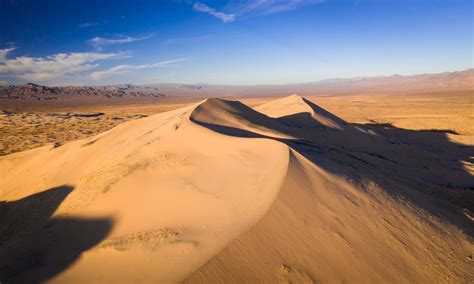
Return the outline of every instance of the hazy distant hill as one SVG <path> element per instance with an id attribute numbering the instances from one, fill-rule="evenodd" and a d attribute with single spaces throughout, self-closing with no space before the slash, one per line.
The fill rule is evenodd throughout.
<path id="1" fill-rule="evenodd" d="M 330 79 L 306 83 L 274 85 L 236 86 L 204 84 L 187 85 L 171 84 L 163 84 L 151 85 L 161 89 L 170 95 L 228 96 L 284 96 L 294 93 L 308 95 L 343 94 L 358 92 L 384 92 L 415 91 L 424 90 L 428 91 L 445 90 L 467 90 L 474 89 L 474 69 L 468 69 L 463 71 L 432 74 L 426 74 L 407 76 L 395 75 L 389 76 L 367 77 L 360 77 L 341 79 Z"/>
<path id="2" fill-rule="evenodd" d="M 0 98 L 20 100 L 55 100 L 72 96 L 80 96 L 105 97 L 109 98 L 126 96 L 129 97 L 166 97 L 158 88 L 143 86 L 125 85 L 103 86 L 91 86 L 81 87 L 73 86 L 51 87 L 43 86 L 31 83 L 27 84 L 14 86 L 14 85 L 0 87 Z"/>
<path id="3" fill-rule="evenodd" d="M 425 74 L 408 76 L 394 75 L 390 76 L 368 77 L 361 77 L 346 79 L 326 80 L 314 82 L 306 84 L 306 87 L 314 87 L 321 89 L 343 90 L 345 89 L 353 91 L 359 90 L 362 91 L 388 91 L 411 90 L 415 90 L 424 89 L 428 90 L 441 89 L 470 89 L 474 88 L 474 69 L 468 69 L 464 71 L 439 73 L 437 74 Z"/>
<path id="4" fill-rule="evenodd" d="M 454 90 L 467 90 L 474 89 L 474 69 L 468 69 L 463 71 L 434 74 L 427 74 L 408 76 L 397 75 L 373 77 L 360 77 L 344 79 L 333 79 L 297 84 L 269 85 L 239 86 L 204 84 L 173 84 L 137 85 L 89 86 L 72 86 L 50 87 L 30 83 L 23 85 L 0 86 L 0 102 L 10 101 L 55 101 L 59 100 L 97 102 L 129 99 L 133 101 L 162 99 L 163 98 L 191 97 L 195 98 L 237 96 L 285 96 L 290 94 L 315 95 L 384 92 L 403 92 L 424 90 L 429 91 Z"/>

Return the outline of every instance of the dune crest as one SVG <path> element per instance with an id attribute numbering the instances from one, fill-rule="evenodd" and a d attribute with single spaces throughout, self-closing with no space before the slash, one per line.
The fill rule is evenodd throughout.
<path id="1" fill-rule="evenodd" d="M 256 224 L 271 206 L 284 180 L 288 164 L 288 148 L 274 141 L 238 139 L 221 135 L 193 123 L 188 119 L 197 106 L 182 109 L 149 117 L 123 124 L 98 136 L 69 143 L 59 147 L 44 147 L 0 158 L 1 179 L 0 190 L 2 200 L 13 201 L 45 190 L 56 184 L 71 184 L 75 188 L 52 215 L 55 218 L 67 215 L 82 218 L 102 217 L 112 220 L 112 228 L 107 236 L 92 249 L 83 252 L 82 257 L 52 279 L 44 279 L 42 271 L 57 266 L 65 257 L 45 258 L 46 265 L 37 268 L 28 264 L 27 252 L 17 255 L 19 243 L 12 239 L 6 239 L 6 253 L 0 260 L 0 266 L 5 273 L 4 279 L 23 281 L 39 279 L 61 282 L 98 281 L 102 279 L 131 282 L 146 279 L 160 281 L 175 281 L 183 278 L 204 263 L 232 240 Z M 52 240 L 47 246 L 35 247 L 34 236 L 30 235 L 25 242 L 32 249 L 47 255 L 47 247 L 55 244 Z M 18 259 L 19 273 L 9 274 L 8 265 L 12 259 Z M 52 237 L 60 235 L 53 226 L 50 233 Z M 31 235 L 35 230 L 27 230 Z"/>
<path id="2" fill-rule="evenodd" d="M 276 118 L 294 125 L 305 126 L 320 126 L 340 130 L 345 129 L 349 124 L 341 119 L 302 97 L 295 95 L 291 95 L 291 96 L 269 102 L 260 106 L 256 107 L 256 110 L 271 117 Z"/>
<path id="3" fill-rule="evenodd" d="M 472 262 L 471 221 L 461 213 L 472 208 L 468 201 L 472 194 L 461 189 L 454 192 L 461 197 L 448 203 L 417 189 L 427 187 L 434 192 L 440 188 L 422 181 L 425 176 L 437 183 L 455 179 L 460 189 L 472 186 L 472 178 L 458 169 L 457 161 L 443 160 L 426 151 L 420 151 L 377 134 L 357 128 L 301 97 L 291 96 L 253 109 L 237 101 L 207 99 L 195 105 L 125 123 L 94 137 L 76 141 L 57 147 L 49 146 L 0 157 L 0 198 L 8 202 L 15 202 L 67 183 L 72 189 L 55 202 L 56 207 L 34 225 L 24 226 L 21 238 L 13 238 L 15 226 L 0 226 L 0 233 L 10 232 L 2 241 L 5 249 L 0 258 L 1 278 L 14 281 L 87 282 L 113 281 L 128 282 L 154 282 L 165 281 L 210 282 L 261 281 L 306 282 L 361 281 L 430 282 L 442 279 L 450 283 L 472 278 Z M 51 257 L 48 252 L 62 236 L 63 226 L 48 225 L 47 221 L 66 217 L 84 220 L 107 220 L 102 233 L 76 249 L 73 256 L 56 251 Z M 26 211 L 35 212 L 35 203 L 22 203 Z M 39 245 L 34 241 L 39 232 L 48 237 Z M 31 263 L 30 253 L 35 252 L 36 262 Z M 454 169 L 446 173 L 445 167 Z"/>

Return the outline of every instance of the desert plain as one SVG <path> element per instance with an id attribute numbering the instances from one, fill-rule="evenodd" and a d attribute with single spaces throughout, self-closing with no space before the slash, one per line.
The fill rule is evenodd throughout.
<path id="1" fill-rule="evenodd" d="M 292 94 L 273 96 L 181 97 L 135 102 L 67 105 L 1 102 L 0 125 L 0 250 L 0 280 L 5 282 L 98 283 L 142 283 L 173 282 L 200 283 L 386 283 L 469 283 L 474 281 L 474 177 L 474 98 L 472 90 L 417 90 L 394 92 L 358 92 L 339 94 Z"/>

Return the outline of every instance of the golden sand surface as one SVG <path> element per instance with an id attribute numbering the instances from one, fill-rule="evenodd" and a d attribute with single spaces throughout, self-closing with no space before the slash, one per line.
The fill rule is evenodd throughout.
<path id="1" fill-rule="evenodd" d="M 282 98 L 259 98 L 232 100 L 215 98 L 162 105 L 151 104 L 10 112 L 3 113 L 1 130 L 4 153 L 16 153 L 0 156 L 0 281 L 25 283 L 101 283 L 105 282 L 138 283 L 182 282 L 191 283 L 324 283 L 345 282 L 368 283 L 470 283 L 474 281 L 473 261 L 474 209 L 472 94 L 468 92 L 393 94 L 358 94 L 342 96 L 305 98 L 295 95 Z"/>

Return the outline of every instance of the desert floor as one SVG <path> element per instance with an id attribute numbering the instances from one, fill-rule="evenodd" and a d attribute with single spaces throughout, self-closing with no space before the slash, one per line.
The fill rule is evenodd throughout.
<path id="1" fill-rule="evenodd" d="M 436 130 L 454 134 L 450 138 L 470 144 L 474 143 L 474 96 L 472 91 L 435 92 L 424 92 L 409 94 L 358 94 L 338 96 L 308 97 L 308 99 L 334 114 L 352 123 L 381 125 L 389 124 L 399 128 L 415 130 Z M 63 143 L 98 134 L 126 121 L 135 119 L 179 108 L 200 101 L 189 99 L 180 99 L 155 103 L 103 105 L 94 107 L 50 108 L 29 106 L 25 109 L 18 108 L 12 108 L 8 105 L 2 108 L 7 112 L 0 112 L 0 156 L 39 147 L 51 143 Z M 240 100 L 251 107 L 259 105 L 275 98 L 244 98 Z M 67 114 L 92 114 L 103 113 L 103 115 L 88 117 L 75 117 Z"/>

